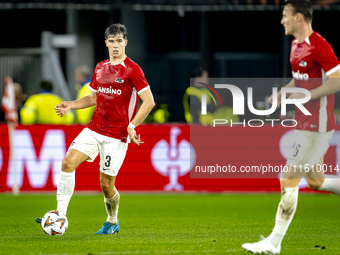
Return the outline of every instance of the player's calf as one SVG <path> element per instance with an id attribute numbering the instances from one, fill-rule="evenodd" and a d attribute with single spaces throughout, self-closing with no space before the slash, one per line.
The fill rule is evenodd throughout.
<path id="1" fill-rule="evenodd" d="M 325 179 L 326 178 L 306 178 L 306 180 L 308 183 L 309 188 L 315 190 L 319 189 L 322 185 Z"/>
<path id="2" fill-rule="evenodd" d="M 119 206 L 119 202 L 120 196 L 118 191 L 116 189 L 116 191 L 115 195 L 111 198 L 105 198 L 104 196 L 104 201 L 107 213 L 108 214 L 107 221 L 108 222 L 116 225 L 118 221 L 117 219 Z"/>
<path id="3" fill-rule="evenodd" d="M 275 221 L 275 225 L 273 231 L 267 239 L 274 247 L 280 247 L 282 240 L 285 235 L 288 228 L 294 216 L 297 207 L 298 193 L 298 187 L 281 187 L 281 200 L 278 207 L 276 216 Z"/>
<path id="4" fill-rule="evenodd" d="M 323 182 L 318 189 L 319 190 L 325 191 L 329 191 L 335 194 L 340 196 L 340 179 L 338 176 L 330 175 L 325 175 L 324 181 Z"/>

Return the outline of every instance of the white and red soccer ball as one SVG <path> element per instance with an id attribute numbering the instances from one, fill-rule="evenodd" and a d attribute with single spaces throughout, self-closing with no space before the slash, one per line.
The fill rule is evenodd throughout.
<path id="1" fill-rule="evenodd" d="M 56 210 L 52 210 L 52 211 L 47 212 L 42 219 L 41 224 L 41 226 L 44 232 L 48 235 L 63 235 L 66 231 L 68 227 L 68 222 L 67 217 Z"/>

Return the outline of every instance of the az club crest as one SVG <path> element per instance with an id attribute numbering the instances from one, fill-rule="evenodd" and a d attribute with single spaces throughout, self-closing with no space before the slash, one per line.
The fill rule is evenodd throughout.
<path id="1" fill-rule="evenodd" d="M 120 78 L 118 78 L 114 81 L 118 83 L 123 83 L 125 81 Z"/>

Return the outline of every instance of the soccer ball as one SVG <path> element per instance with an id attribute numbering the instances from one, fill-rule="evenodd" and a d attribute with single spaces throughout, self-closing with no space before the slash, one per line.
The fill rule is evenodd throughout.
<path id="1" fill-rule="evenodd" d="M 63 235 L 66 231 L 68 227 L 68 222 L 67 217 L 56 210 L 52 210 L 52 211 L 47 212 L 42 219 L 41 224 L 41 226 L 44 232 L 48 235 Z"/>

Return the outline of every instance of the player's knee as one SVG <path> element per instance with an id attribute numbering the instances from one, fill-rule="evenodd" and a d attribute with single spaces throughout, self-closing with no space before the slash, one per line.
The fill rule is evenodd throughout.
<path id="1" fill-rule="evenodd" d="M 299 180 L 298 180 L 294 178 L 281 178 L 280 183 L 282 188 L 283 187 L 296 187 L 298 184 Z"/>
<path id="2" fill-rule="evenodd" d="M 281 178 L 280 183 L 281 187 L 286 187 L 288 183 L 288 179 L 286 178 Z"/>
<path id="3" fill-rule="evenodd" d="M 101 180 L 101 188 L 104 194 L 112 194 L 114 192 L 114 188 L 109 181 L 104 179 L 105 180 Z"/>
<path id="4" fill-rule="evenodd" d="M 62 171 L 67 172 L 73 172 L 74 170 L 73 164 L 71 160 L 67 157 L 65 157 L 62 162 Z"/>

